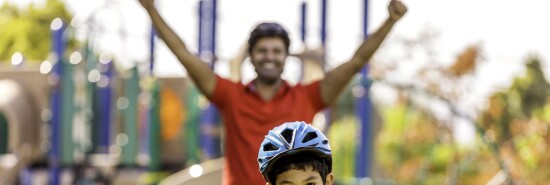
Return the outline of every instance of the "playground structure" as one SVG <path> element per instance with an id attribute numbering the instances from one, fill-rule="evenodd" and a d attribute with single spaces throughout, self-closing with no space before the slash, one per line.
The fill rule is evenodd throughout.
<path id="1" fill-rule="evenodd" d="M 43 182 L 32 177 L 38 174 L 47 174 L 44 180 L 53 184 L 64 184 L 74 182 L 114 182 L 118 184 L 215 184 L 220 182 L 223 168 L 223 157 L 222 138 L 219 131 L 223 124 L 214 106 L 210 105 L 187 78 L 158 78 L 152 74 L 155 58 L 155 34 L 152 28 L 150 36 L 150 57 L 146 67 L 140 66 L 124 69 L 117 66 L 117 60 L 106 53 L 95 53 L 93 43 L 88 41 L 76 51 L 68 51 L 66 47 L 67 38 L 72 37 L 71 30 L 77 29 L 70 26 L 67 20 L 52 20 L 52 55 L 38 66 L 22 65 L 0 67 L 0 157 L 0 184 L 11 184 L 16 181 L 24 183 Z M 373 145 L 372 140 L 374 109 L 367 92 L 353 97 L 354 103 L 343 105 L 352 108 L 358 121 L 360 141 L 357 145 L 354 169 L 355 182 L 360 182 L 372 176 Z M 217 0 L 200 0 L 199 5 L 199 45 L 197 54 L 213 68 L 216 64 Z M 315 60 L 303 59 L 301 82 L 306 83 L 321 78 L 326 70 L 326 58 L 323 54 Z M 328 0 L 321 0 L 321 48 L 325 49 L 327 37 L 327 23 Z M 369 72 L 367 66 L 352 85 L 368 92 L 373 81 L 367 78 Z M 307 3 L 304 1 L 298 9 L 301 13 L 301 42 L 306 43 Z M 339 110 L 344 102 L 323 112 L 328 127 L 343 111 Z M 363 37 L 367 37 L 368 17 L 368 0 L 364 0 L 362 5 Z M 299 53 L 291 56 L 302 57 Z"/>
<path id="2" fill-rule="evenodd" d="M 39 95 L 48 90 L 44 78 L 38 74 L 31 71 L 10 72 L 2 71 L 0 74 L 0 94 L 2 94 L 0 101 L 0 125 L 2 125 L 3 145 L 4 151 L 12 151 L 12 154 L 4 155 L 0 157 L 0 174 L 1 184 L 12 182 L 20 169 L 29 164 L 41 154 L 39 145 L 40 139 L 40 130 L 43 126 L 40 119 L 41 108 L 45 108 L 47 102 L 45 97 Z M 42 85 L 32 85 L 37 82 L 43 82 Z"/>

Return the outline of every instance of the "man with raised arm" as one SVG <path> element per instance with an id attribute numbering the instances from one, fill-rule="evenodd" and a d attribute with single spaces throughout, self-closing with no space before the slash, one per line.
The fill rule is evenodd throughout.
<path id="1" fill-rule="evenodd" d="M 261 23 L 252 30 L 248 42 L 248 54 L 257 74 L 257 78 L 247 84 L 243 84 L 225 79 L 214 73 L 207 64 L 189 50 L 185 44 L 169 26 L 160 15 L 154 5 L 154 0 L 139 0 L 142 5 L 148 13 L 160 37 L 174 54 L 186 70 L 199 89 L 219 110 L 223 116 L 225 127 L 225 168 L 223 174 L 223 185 L 252 185 L 265 184 L 264 178 L 258 173 L 256 155 L 266 132 L 281 123 L 292 121 L 303 121 L 311 123 L 314 115 L 335 101 L 341 92 L 358 72 L 365 66 L 398 20 L 407 12 L 406 6 L 397 0 L 391 0 L 388 7 L 389 16 L 380 27 L 363 42 L 349 61 L 328 72 L 324 78 L 305 85 L 301 84 L 291 86 L 281 78 L 286 59 L 289 55 L 290 40 L 287 31 L 280 25 L 276 23 Z"/>

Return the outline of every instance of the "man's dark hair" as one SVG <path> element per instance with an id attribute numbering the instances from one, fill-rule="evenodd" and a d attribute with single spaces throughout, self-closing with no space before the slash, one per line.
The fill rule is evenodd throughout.
<path id="1" fill-rule="evenodd" d="M 273 23 L 269 22 L 267 23 L 262 23 L 256 26 L 250 34 L 248 42 L 248 47 L 249 45 L 248 52 L 251 53 L 252 49 L 260 38 L 271 37 L 277 37 L 282 39 L 286 47 L 286 50 L 288 54 L 290 43 L 290 41 L 288 33 L 282 26 L 276 23 Z"/>
<path id="2" fill-rule="evenodd" d="M 329 165 L 328 167 L 326 159 L 323 159 L 309 152 L 302 152 L 290 155 L 282 157 L 274 163 L 271 171 L 267 172 L 268 179 L 271 184 L 276 185 L 277 176 L 290 170 L 305 170 L 309 168 L 319 173 L 321 177 L 324 185 L 326 182 L 326 175 L 330 173 Z"/>

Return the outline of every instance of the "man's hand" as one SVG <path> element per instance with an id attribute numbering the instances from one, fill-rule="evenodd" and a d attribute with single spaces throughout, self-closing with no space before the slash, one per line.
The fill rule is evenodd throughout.
<path id="1" fill-rule="evenodd" d="M 407 7 L 399 0 L 391 0 L 389 6 L 388 5 L 388 10 L 390 17 L 390 19 L 394 21 L 398 21 L 407 11 Z"/>
<path id="2" fill-rule="evenodd" d="M 139 0 L 140 4 L 146 9 L 148 10 L 154 8 L 154 0 Z"/>

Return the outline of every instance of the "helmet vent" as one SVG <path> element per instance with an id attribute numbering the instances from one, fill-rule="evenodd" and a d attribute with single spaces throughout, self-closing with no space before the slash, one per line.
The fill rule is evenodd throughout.
<path id="1" fill-rule="evenodd" d="M 267 143 L 269 144 L 265 144 L 263 147 L 263 151 L 274 151 L 279 149 L 280 148 L 276 146 L 271 143 Z"/>
<path id="2" fill-rule="evenodd" d="M 291 144 L 292 142 L 292 140 L 293 130 L 289 129 L 285 129 L 281 134 L 286 141 L 287 143 Z"/>
<path id="3" fill-rule="evenodd" d="M 315 132 L 311 132 L 307 133 L 304 137 L 302 141 L 302 143 L 305 143 L 314 139 L 318 137 L 317 133 Z"/>

